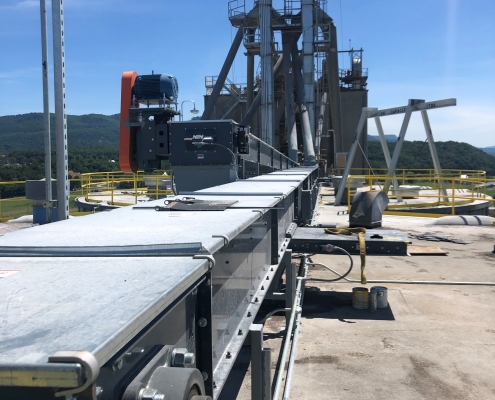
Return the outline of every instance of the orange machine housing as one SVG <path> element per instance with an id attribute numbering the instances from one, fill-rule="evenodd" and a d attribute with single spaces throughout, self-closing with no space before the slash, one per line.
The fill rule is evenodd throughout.
<path id="1" fill-rule="evenodd" d="M 135 129 L 132 129 L 127 123 L 129 119 L 129 109 L 132 105 L 132 94 L 135 81 L 138 75 L 137 72 L 131 71 L 123 73 L 122 77 L 121 96 L 120 125 L 119 163 L 122 171 L 128 173 L 136 173 L 138 169 L 138 164 L 135 158 L 136 134 Z M 138 103 L 135 107 L 139 107 Z"/>

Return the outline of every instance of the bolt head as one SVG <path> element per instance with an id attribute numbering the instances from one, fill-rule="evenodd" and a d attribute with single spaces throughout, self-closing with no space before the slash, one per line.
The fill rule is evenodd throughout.
<path id="1" fill-rule="evenodd" d="M 187 348 L 177 348 L 173 350 L 172 355 L 172 365 L 175 367 L 188 367 L 192 366 L 195 362 L 195 357 L 194 353 L 188 352 Z"/>
<path id="2" fill-rule="evenodd" d="M 208 374 L 206 372 L 202 372 L 201 374 L 204 381 L 206 381 L 208 378 Z"/>
<path id="3" fill-rule="evenodd" d="M 198 321 L 198 325 L 202 328 L 206 327 L 207 325 L 207 320 L 204 318 L 200 318 Z"/>

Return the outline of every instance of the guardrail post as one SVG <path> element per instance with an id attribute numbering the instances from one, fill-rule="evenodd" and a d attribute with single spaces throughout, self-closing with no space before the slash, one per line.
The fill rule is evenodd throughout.
<path id="1" fill-rule="evenodd" d="M 135 203 L 136 205 L 138 201 L 137 200 L 137 174 L 134 174 L 134 189 L 135 199 Z"/>
<path id="2" fill-rule="evenodd" d="M 453 176 L 452 181 L 452 215 L 455 215 L 455 179 Z"/>

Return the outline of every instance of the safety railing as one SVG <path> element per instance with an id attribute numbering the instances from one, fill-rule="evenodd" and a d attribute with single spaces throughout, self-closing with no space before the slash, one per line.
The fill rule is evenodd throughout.
<path id="1" fill-rule="evenodd" d="M 140 170 L 135 174 L 127 174 L 119 171 L 117 172 L 111 172 L 89 173 L 81 175 L 80 182 L 84 195 L 85 201 L 100 203 L 104 202 L 109 205 L 114 206 L 123 206 L 133 204 L 137 204 L 140 199 L 147 200 L 158 199 L 173 194 L 172 185 L 172 178 L 168 171 L 156 171 L 156 174 L 147 174 Z"/>
<path id="2" fill-rule="evenodd" d="M 484 202 L 494 203 L 495 191 L 495 179 L 487 179 L 485 171 L 475 170 L 442 170 L 442 175 L 437 175 L 434 170 L 423 169 L 413 170 L 399 170 L 392 176 L 382 173 L 378 174 L 376 168 L 373 175 L 349 175 L 347 181 L 347 197 L 348 211 L 350 211 L 353 196 L 359 191 L 385 191 L 388 195 L 390 202 L 386 210 L 395 214 L 399 212 L 417 213 L 428 208 L 429 216 L 445 215 L 447 210 L 452 215 L 456 215 L 456 207 L 470 204 L 474 205 Z M 440 209 L 438 213 L 433 212 L 435 207 Z M 494 188 L 490 189 L 493 184 Z"/>

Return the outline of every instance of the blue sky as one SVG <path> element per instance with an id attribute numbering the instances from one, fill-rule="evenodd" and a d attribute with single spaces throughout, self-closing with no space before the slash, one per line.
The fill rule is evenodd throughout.
<path id="1" fill-rule="evenodd" d="M 384 108 L 406 104 L 408 98 L 420 98 L 428 101 L 456 97 L 458 106 L 429 112 L 435 139 L 463 141 L 479 146 L 495 145 L 495 0 L 418 0 L 414 2 L 398 0 L 328 0 L 327 11 L 337 24 L 339 46 L 348 49 L 350 39 L 353 47 L 364 49 L 363 64 L 369 71 L 369 106 Z M 179 82 L 179 101 L 192 99 L 202 112 L 205 76 L 218 74 L 235 32 L 228 21 L 228 0 L 191 1 L 149 0 L 66 0 L 64 4 L 66 51 L 67 110 L 69 114 L 103 113 L 112 114 L 119 112 L 120 92 L 120 78 L 123 71 L 134 70 L 142 74 L 153 71 L 175 74 Z M 39 0 L 0 0 L 0 116 L 42 111 L 41 58 L 39 15 Z M 406 139 L 425 140 L 420 114 L 413 115 Z M 245 64 L 241 51 L 228 78 L 245 83 Z M 402 120 L 401 115 L 382 119 L 386 134 L 398 134 Z M 273 0 L 275 8 L 281 8 L 282 0 Z M 371 122 L 368 133 L 377 134 Z M 246 0 L 246 7 L 251 8 L 253 0 Z M 184 103 L 187 111 L 192 104 Z"/>

